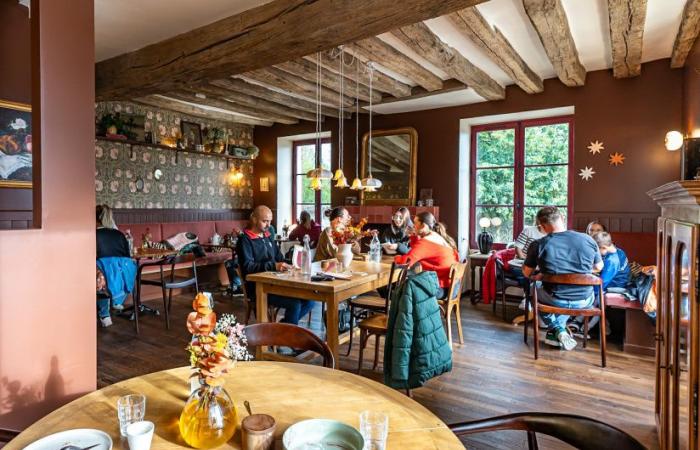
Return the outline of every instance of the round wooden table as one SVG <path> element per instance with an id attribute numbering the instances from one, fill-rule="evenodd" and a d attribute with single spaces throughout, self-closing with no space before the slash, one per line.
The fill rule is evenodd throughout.
<path id="1" fill-rule="evenodd" d="M 327 418 L 341 421 L 359 429 L 359 412 L 368 409 L 387 412 L 389 417 L 388 449 L 463 449 L 463 445 L 441 420 L 421 405 L 399 392 L 371 380 L 346 372 L 310 365 L 275 362 L 241 362 L 227 376 L 226 389 L 235 402 L 239 420 L 247 414 L 243 405 L 244 399 L 250 402 L 253 412 L 270 414 L 277 420 L 276 447 L 282 449 L 281 440 L 283 432 L 293 423 L 310 418 Z M 178 419 L 189 393 L 189 367 L 183 367 L 138 377 L 112 385 L 86 395 L 58 409 L 32 425 L 6 446 L 4 450 L 19 449 L 40 438 L 56 432 L 76 428 L 95 428 L 108 432 L 114 441 L 114 448 L 128 449 L 128 443 L 120 438 L 116 409 L 117 398 L 128 393 L 141 393 L 147 396 L 146 419 L 154 422 L 156 427 L 151 449 L 189 448 L 179 435 Z M 223 448 L 240 449 L 240 427 L 234 436 Z"/>

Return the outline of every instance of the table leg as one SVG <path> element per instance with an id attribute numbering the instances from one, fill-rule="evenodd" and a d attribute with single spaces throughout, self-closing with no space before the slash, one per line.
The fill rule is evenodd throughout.
<path id="1" fill-rule="evenodd" d="M 476 281 L 476 266 L 472 263 L 470 264 L 471 282 L 470 299 L 472 304 L 476 304 L 479 300 L 478 296 L 477 296 L 475 291 Z"/>
<path id="2" fill-rule="evenodd" d="M 339 302 L 332 298 L 326 302 L 326 341 L 334 357 L 337 365 L 339 362 L 339 339 L 338 324 L 339 320 L 338 307 Z"/>
<path id="3" fill-rule="evenodd" d="M 267 294 L 264 283 L 256 282 L 256 317 L 258 323 L 264 323 L 268 322 L 268 303 Z M 256 349 L 256 360 L 262 360 L 263 353 L 266 351 L 266 347 L 260 346 Z"/>

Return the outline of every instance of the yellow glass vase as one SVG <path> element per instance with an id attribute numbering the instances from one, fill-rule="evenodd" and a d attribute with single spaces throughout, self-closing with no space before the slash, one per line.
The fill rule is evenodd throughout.
<path id="1" fill-rule="evenodd" d="M 228 441 L 235 433 L 237 421 L 237 413 L 232 400 L 223 387 L 212 387 L 204 385 L 190 395 L 179 419 L 179 427 L 181 435 L 187 444 L 194 448 L 201 449 L 209 449 L 217 447 Z"/>

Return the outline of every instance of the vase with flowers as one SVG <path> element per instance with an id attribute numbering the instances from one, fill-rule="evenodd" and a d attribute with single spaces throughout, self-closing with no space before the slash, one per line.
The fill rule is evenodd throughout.
<path id="1" fill-rule="evenodd" d="M 331 231 L 331 235 L 334 244 L 337 248 L 336 259 L 341 263 L 343 268 L 347 269 L 351 264 L 353 257 L 352 247 L 363 237 L 369 235 L 370 231 L 364 231 L 363 228 L 367 223 L 367 219 L 364 218 L 354 226 L 350 224 L 346 226 L 341 226 L 337 227 Z"/>
<path id="2" fill-rule="evenodd" d="M 198 384 L 189 397 L 180 416 L 179 423 L 180 433 L 187 444 L 197 449 L 207 449 L 220 446 L 231 438 L 236 430 L 237 414 L 233 401 L 223 386 L 225 382 L 223 377 L 233 366 L 235 361 L 252 359 L 247 350 L 247 343 L 242 324 L 237 323 L 234 315 L 224 314 L 218 321 L 212 308 L 209 296 L 203 293 L 198 293 L 193 303 L 194 312 L 190 313 L 187 319 L 187 327 L 193 336 L 187 348 L 190 356 L 190 363 L 194 370 L 193 376 Z"/>

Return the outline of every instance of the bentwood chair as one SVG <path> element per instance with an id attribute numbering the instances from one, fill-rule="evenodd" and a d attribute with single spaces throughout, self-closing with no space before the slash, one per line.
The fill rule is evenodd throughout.
<path id="1" fill-rule="evenodd" d="M 462 289 L 462 283 L 467 266 L 467 263 L 457 263 L 452 265 L 450 272 L 450 284 L 446 298 L 438 301 L 446 325 L 448 342 L 452 348 L 452 327 L 451 323 L 453 310 L 455 311 L 455 315 L 459 339 L 460 344 L 464 344 L 460 310 L 460 305 Z"/>
<path id="2" fill-rule="evenodd" d="M 155 261 L 148 261 L 140 264 L 137 271 L 135 304 L 134 311 L 134 321 L 137 334 L 139 333 L 139 325 L 138 318 L 141 305 L 141 286 L 146 285 L 157 286 L 161 288 L 166 322 L 166 329 L 170 329 L 170 323 L 169 316 L 173 289 L 182 289 L 193 285 L 198 293 L 198 286 L 196 260 L 195 254 L 187 253 L 189 254 L 167 256 Z M 144 279 L 143 274 L 144 270 L 153 267 L 157 268 L 159 276 L 157 279 Z M 189 276 L 176 275 L 176 271 L 181 269 L 190 270 L 191 272 Z M 165 275 L 165 270 L 169 270 L 169 274 Z"/>
<path id="3" fill-rule="evenodd" d="M 538 449 L 536 433 L 545 434 L 556 438 L 580 450 L 597 450 L 601 448 L 607 448 L 619 450 L 644 450 L 646 447 L 624 431 L 603 422 L 585 417 L 574 415 L 551 413 L 527 412 L 506 415 L 449 425 L 450 430 L 458 436 L 463 436 L 478 433 L 507 430 L 521 430 L 527 432 L 528 449 L 533 450 Z"/>
<path id="4" fill-rule="evenodd" d="M 505 269 L 504 264 L 500 259 L 496 259 L 497 283 L 496 295 L 500 297 L 501 301 L 502 315 L 504 321 L 507 321 L 506 300 L 508 296 L 507 289 L 511 287 L 523 289 L 518 280 L 517 280 L 509 276 Z M 495 298 L 492 305 L 494 316 L 496 313 L 496 306 L 497 302 Z M 517 297 L 517 301 L 520 302 L 523 297 Z M 528 294 L 526 291 L 525 293 L 526 297 Z"/>
<path id="5" fill-rule="evenodd" d="M 601 366 L 606 368 L 606 342 L 605 309 L 605 299 L 602 287 L 602 282 L 600 278 L 591 274 L 561 274 L 553 275 L 545 274 L 541 282 L 553 284 L 588 286 L 592 286 L 599 291 L 599 298 L 600 302 L 598 307 L 594 306 L 582 309 L 571 309 L 542 304 L 538 300 L 537 289 L 533 289 L 532 299 L 533 305 L 534 341 L 534 358 L 538 360 L 539 340 L 539 322 L 538 318 L 540 312 L 584 317 L 583 347 L 586 348 L 588 336 L 588 321 L 589 317 L 600 316 L 599 326 L 600 336 Z M 524 340 L 527 345 L 528 333 L 528 315 L 526 314 L 524 325 Z"/>
<path id="6" fill-rule="evenodd" d="M 292 324 L 282 323 L 272 323 L 268 322 L 249 325 L 244 329 L 248 345 L 253 347 L 266 346 L 284 346 L 299 350 L 312 351 L 322 356 L 324 367 L 335 369 L 335 359 L 330 349 L 327 344 L 312 332 L 307 329 Z"/>

